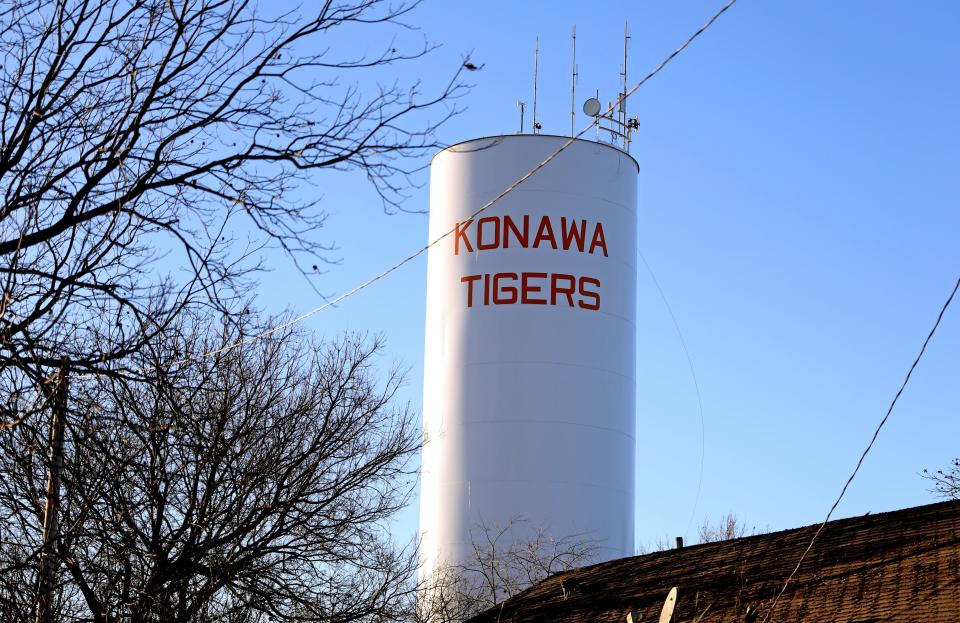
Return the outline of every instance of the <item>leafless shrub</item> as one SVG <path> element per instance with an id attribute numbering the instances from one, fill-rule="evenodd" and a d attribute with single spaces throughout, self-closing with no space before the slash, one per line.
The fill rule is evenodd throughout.
<path id="1" fill-rule="evenodd" d="M 720 518 L 719 522 L 715 525 L 711 524 L 708 518 L 704 517 L 703 523 L 698 528 L 699 543 L 707 543 L 716 542 L 739 538 L 744 536 L 758 534 L 755 527 L 748 529 L 741 519 L 732 513 L 728 514 Z"/>
<path id="2" fill-rule="evenodd" d="M 438 623 L 460 621 L 500 604 L 505 600 L 554 574 L 592 563 L 599 549 L 599 543 L 582 535 L 554 536 L 541 526 L 533 526 L 527 519 L 517 517 L 501 525 L 480 522 L 471 532 L 471 557 L 463 564 L 440 569 L 420 587 L 417 620 Z"/>
<path id="3" fill-rule="evenodd" d="M 932 484 L 931 492 L 939 497 L 956 500 L 960 499 L 960 458 L 955 458 L 952 462 L 950 467 L 945 470 L 938 470 L 931 472 L 925 468 L 920 475 Z"/>

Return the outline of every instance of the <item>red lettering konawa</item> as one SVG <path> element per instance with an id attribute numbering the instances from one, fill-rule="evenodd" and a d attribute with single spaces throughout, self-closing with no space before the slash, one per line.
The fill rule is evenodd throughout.
<path id="1" fill-rule="evenodd" d="M 506 215 L 496 215 L 482 218 L 475 222 L 472 218 L 456 224 L 454 231 L 454 255 L 459 255 L 462 249 L 466 252 L 482 251 L 511 248 L 511 242 L 514 247 L 539 249 L 541 247 L 567 251 L 574 250 L 581 253 L 595 254 L 601 252 L 605 258 L 609 256 L 602 223 L 564 217 L 559 217 L 559 227 L 555 226 L 556 221 L 546 214 L 532 224 L 530 216 L 514 217 Z M 535 226 L 531 237 L 531 225 Z M 587 245 L 587 234 L 591 239 Z"/>

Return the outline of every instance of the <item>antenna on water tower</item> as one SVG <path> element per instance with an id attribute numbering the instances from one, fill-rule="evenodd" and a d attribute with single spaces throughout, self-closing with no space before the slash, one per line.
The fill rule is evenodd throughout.
<path id="1" fill-rule="evenodd" d="M 625 24 L 624 33 L 624 52 L 622 70 L 619 74 L 623 77 L 622 90 L 618 95 L 615 103 L 611 102 L 604 112 L 601 106 L 598 89 L 596 98 L 591 98 L 584 102 L 583 109 L 585 114 L 595 118 L 594 125 L 596 132 L 596 140 L 600 141 L 600 130 L 609 133 L 611 146 L 621 144 L 623 150 L 629 153 L 632 136 L 632 132 L 639 128 L 639 117 L 629 118 L 627 111 L 627 95 L 629 91 L 628 74 L 627 75 L 629 42 L 631 38 L 628 24 Z M 602 121 L 606 121 L 608 125 L 603 125 Z"/>
<path id="2" fill-rule="evenodd" d="M 533 104 L 532 119 L 533 133 L 537 134 L 541 128 L 541 126 L 537 118 L 537 90 L 538 68 L 539 42 L 538 36 L 535 40 L 535 52 L 534 79 Z"/>
<path id="3" fill-rule="evenodd" d="M 576 104 L 575 95 L 575 91 L 578 74 L 576 60 L 576 26 L 574 23 L 572 30 L 572 68 L 571 91 L 571 122 L 570 133 L 571 137 L 574 136 L 575 130 L 575 108 Z"/>
<path id="4" fill-rule="evenodd" d="M 623 89 L 619 98 L 619 108 L 618 113 L 621 127 L 627 127 L 628 123 L 627 111 L 626 107 L 627 101 L 627 94 L 628 88 L 627 73 L 628 48 L 630 37 L 628 23 L 625 22 L 624 31 L 624 43 L 622 76 L 623 78 Z M 623 138 L 624 149 L 629 151 L 629 132 L 625 132 Z"/>
<path id="5" fill-rule="evenodd" d="M 587 115 L 595 118 L 596 140 L 600 140 L 601 130 L 610 134 L 610 144 L 622 146 L 623 150 L 629 153 L 632 139 L 632 132 L 639 129 L 639 117 L 630 118 L 628 114 L 627 101 L 629 91 L 628 70 L 629 44 L 632 38 L 629 28 L 629 23 L 625 21 L 623 35 L 623 61 L 621 70 L 622 86 L 615 102 L 609 103 L 606 111 L 602 112 L 599 103 L 599 89 L 595 98 L 590 98 L 584 104 L 584 111 Z M 571 29 L 571 80 L 570 137 L 575 136 L 576 126 L 576 87 L 580 76 L 576 58 L 576 23 Z M 533 83 L 532 120 L 532 134 L 539 134 L 542 129 L 538 114 L 539 35 L 535 39 Z M 519 134 L 523 134 L 525 127 L 525 102 L 517 99 L 520 115 L 520 123 Z"/>

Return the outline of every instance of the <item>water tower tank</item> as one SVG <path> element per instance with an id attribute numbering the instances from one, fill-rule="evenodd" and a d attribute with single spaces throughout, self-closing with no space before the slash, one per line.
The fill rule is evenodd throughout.
<path id="1" fill-rule="evenodd" d="M 499 527 L 519 517 L 557 537 L 575 536 L 599 543 L 598 560 L 634 555 L 636 196 L 638 165 L 632 157 L 614 146 L 577 139 L 552 162 L 483 213 L 471 219 L 470 215 L 562 145 L 568 138 L 542 135 L 510 135 L 470 140 L 440 151 L 431 162 L 429 239 L 453 230 L 429 251 L 425 351 L 424 432 L 421 491 L 422 572 L 470 561 L 472 533 L 482 524 Z"/>

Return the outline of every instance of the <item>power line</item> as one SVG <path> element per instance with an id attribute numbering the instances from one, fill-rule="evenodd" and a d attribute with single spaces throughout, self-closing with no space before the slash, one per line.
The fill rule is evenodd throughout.
<path id="1" fill-rule="evenodd" d="M 684 537 L 686 537 L 694 520 L 701 496 L 705 463 L 705 423 L 702 396 L 694 364 L 678 321 L 666 296 L 649 264 L 643 254 L 638 251 L 638 255 L 646 268 L 660 296 L 671 319 L 686 359 L 696 395 L 700 427 L 700 450 L 699 471 L 697 489 L 689 520 L 684 530 Z"/>
<path id="2" fill-rule="evenodd" d="M 176 365 L 203 358 L 210 357 L 267 337 L 277 332 L 294 325 L 328 308 L 332 307 L 383 279 L 418 257 L 455 232 L 456 228 L 452 228 L 380 273 L 319 306 L 314 308 L 287 322 L 245 339 L 238 340 L 221 348 L 175 362 Z M 579 132 L 569 138 L 543 160 L 489 201 L 468 216 L 468 220 L 472 219 L 487 210 L 547 165 L 599 122 L 597 117 Z M 724 13 L 738 1 L 730 0 L 726 4 L 654 69 L 621 96 L 624 100 L 655 76 L 671 61 L 685 49 Z M 614 104 L 609 104 L 608 113 L 612 113 Z"/>
<path id="3" fill-rule="evenodd" d="M 885 414 L 875 429 L 868 444 L 860 456 L 854 469 L 846 481 L 838 497 L 834 502 L 822 523 L 820 524 L 800 558 L 771 605 L 770 609 L 763 620 L 764 623 L 772 616 L 776 605 L 780 598 L 784 593 L 817 539 L 841 501 L 861 467 L 865 458 L 872 448 L 880 432 L 890 417 L 897 402 L 910 380 L 914 370 L 923 356 L 927 347 L 940 324 L 946 311 L 960 287 L 960 277 L 941 309 L 932 328 L 926 337 L 919 352 L 910 367 L 899 389 L 896 393 Z"/>
<path id="4" fill-rule="evenodd" d="M 170 365 L 178 365 L 214 356 L 265 338 L 336 305 L 383 279 L 418 257 L 456 231 L 452 228 L 380 273 L 318 306 L 286 322 L 249 337 L 237 340 L 220 348 L 172 362 Z M 594 119 L 575 135 L 570 137 L 542 161 L 492 199 L 472 213 L 467 219 L 472 219 L 484 212 L 535 174 L 558 156 L 585 133 L 598 124 L 599 117 Z M 725 5 L 655 68 L 621 96 L 624 101 L 658 73 L 707 29 L 724 13 L 738 1 L 730 0 Z M 0 429 L 16 425 L 17 417 L 11 422 L 3 422 Z M 95 377 L 98 373 L 88 373 L 75 378 L 80 379 Z M 610 104 L 607 113 L 612 113 L 614 104 Z"/>

